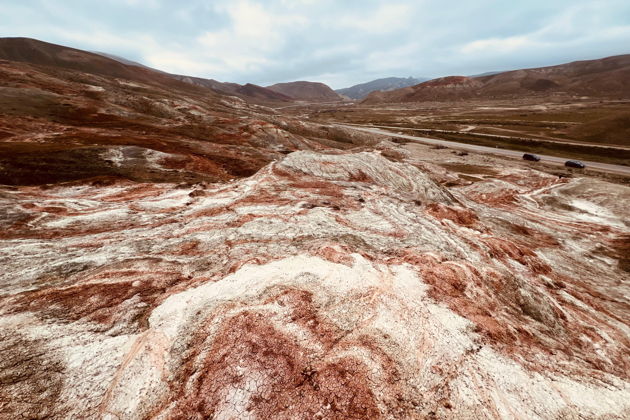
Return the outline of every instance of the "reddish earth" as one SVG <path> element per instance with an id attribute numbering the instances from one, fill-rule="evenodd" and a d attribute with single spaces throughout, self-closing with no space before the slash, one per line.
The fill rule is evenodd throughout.
<path id="1" fill-rule="evenodd" d="M 19 401 L 38 387 L 39 376 L 24 377 L 29 388 L 16 388 L 10 378 L 0 388 L 12 403 L 3 408 L 6 415 L 94 416 L 107 413 L 120 417 L 167 417 L 378 418 L 469 417 L 506 417 L 514 409 L 529 416 L 627 414 L 628 379 L 627 292 L 628 270 L 619 256 L 628 235 L 621 202 L 630 195 L 629 189 L 587 179 L 561 180 L 550 175 L 517 170 L 448 191 L 431 180 L 431 176 L 403 162 L 391 162 L 376 154 L 296 152 L 243 180 L 225 184 L 185 186 L 124 181 L 110 184 L 6 188 L 2 194 L 9 212 L 1 245 L 6 268 L 0 304 L 4 331 L 19 331 L 44 351 L 39 357 L 58 372 L 58 392 L 84 402 L 70 406 L 54 394 L 38 394 L 27 403 Z M 490 201 L 476 202 L 471 197 L 500 188 L 516 191 L 508 211 Z M 7 346 L 12 371 L 21 376 L 31 357 L 24 346 L 18 352 Z M 588 193 L 592 189 L 609 188 L 608 205 Z M 508 376 L 510 389 L 500 385 Z M 62 362 L 71 356 L 81 362 Z"/>
<path id="2" fill-rule="evenodd" d="M 628 187 L 585 176 L 562 177 L 509 161 L 471 154 L 465 157 L 423 146 L 412 148 L 335 127 L 307 123 L 199 86 L 178 87 L 34 63 L 0 61 L 0 254 L 0 418 L 202 418 L 233 419 L 620 418 L 630 417 L 630 302 Z"/>
<path id="3" fill-rule="evenodd" d="M 119 177 L 140 181 L 173 182 L 225 181 L 233 178 L 252 175 L 264 165 L 293 150 L 322 148 L 320 141 L 303 137 L 304 123 L 275 117 L 271 110 L 251 105 L 236 97 L 223 95 L 207 88 L 178 81 L 165 74 L 141 67 L 128 65 L 97 55 L 28 39 L 0 39 L 0 58 L 18 61 L 0 61 L 0 102 L 2 106 L 0 114 L 0 183 L 11 185 L 31 185 L 79 180 L 102 176 Z M 317 133 L 322 128 L 312 127 L 310 132 Z M 335 146 L 335 141 L 325 140 L 328 146 Z"/>
<path id="4" fill-rule="evenodd" d="M 427 81 L 411 87 L 385 92 L 373 92 L 361 103 L 366 104 L 374 104 L 408 102 L 445 101 L 473 99 L 494 99 L 514 97 L 520 98 L 529 96 L 545 98 L 555 95 L 574 95 L 601 98 L 626 99 L 630 97 L 630 55 L 622 55 L 595 60 L 580 61 L 554 66 L 504 72 L 488 76 L 476 77 L 453 76 Z"/>
<path id="5" fill-rule="evenodd" d="M 127 79 L 150 84 L 158 84 L 181 89 L 186 89 L 186 85 L 164 73 L 142 67 L 127 65 L 101 55 L 58 45 L 52 44 L 29 38 L 0 38 L 0 59 L 26 63 L 52 68 L 73 70 L 94 75 Z"/>

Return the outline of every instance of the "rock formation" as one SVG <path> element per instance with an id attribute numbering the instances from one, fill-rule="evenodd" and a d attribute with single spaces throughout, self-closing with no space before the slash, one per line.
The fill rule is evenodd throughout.
<path id="1" fill-rule="evenodd" d="M 48 187 L 3 188 L 1 194 L 3 214 L 0 238 L 2 354 L 2 417 L 101 418 L 507 418 L 511 417 L 546 418 L 626 416 L 630 413 L 628 371 L 628 266 L 619 255 L 626 251 L 629 237 L 624 205 L 630 190 L 586 179 L 566 180 L 534 171 L 506 170 L 491 179 L 448 190 L 431 180 L 437 176 L 405 163 L 390 161 L 377 152 L 345 153 L 295 152 L 248 178 L 225 184 L 188 186 L 120 181 L 110 185 L 71 184 Z M 604 186 L 609 194 L 592 194 Z"/>

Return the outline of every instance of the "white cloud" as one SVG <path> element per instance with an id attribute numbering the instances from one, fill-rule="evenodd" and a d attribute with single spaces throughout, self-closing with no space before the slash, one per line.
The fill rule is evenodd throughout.
<path id="1" fill-rule="evenodd" d="M 216 63 L 221 63 L 225 66 L 222 72 L 233 72 L 255 71 L 270 63 L 270 55 L 282 49 L 285 43 L 285 38 L 292 28 L 303 27 L 308 24 L 308 20 L 303 16 L 269 11 L 259 4 L 244 0 L 216 6 L 217 10 L 226 14 L 231 24 L 228 28 L 217 31 L 206 31 L 195 40 L 199 45 L 200 58 L 204 58 Z"/>
<path id="2" fill-rule="evenodd" d="M 53 27 L 46 30 L 50 33 L 65 40 L 66 42 L 79 43 L 92 50 L 99 50 L 105 52 L 114 45 L 121 49 L 145 50 L 149 49 L 156 50 L 160 48 L 157 42 L 148 34 L 137 34 L 133 37 L 115 34 L 103 29 L 96 29 L 88 33 L 78 29 L 71 29 L 65 28 Z"/>
<path id="3" fill-rule="evenodd" d="M 350 14 L 338 19 L 334 20 L 332 24 L 340 25 L 351 29 L 369 33 L 386 33 L 398 31 L 406 27 L 410 22 L 410 20 L 413 15 L 412 10 L 409 4 L 399 3 L 384 3 L 374 10 L 367 9 L 357 14 Z"/>
<path id="4" fill-rule="evenodd" d="M 463 54 L 476 54 L 480 52 L 485 52 L 489 51 L 501 53 L 513 52 L 524 47 L 530 47 L 536 44 L 528 36 L 513 36 L 512 37 L 502 38 L 493 38 L 481 40 L 477 40 L 464 45 L 460 50 Z"/>
<path id="5" fill-rule="evenodd" d="M 440 76 L 452 74 L 472 74 L 491 70 L 555 64 L 576 59 L 594 58 L 629 52 L 630 38 L 630 4 L 625 0 L 530 0 L 525 3 L 510 3 L 493 0 L 478 0 L 473 4 L 462 2 L 453 6 L 442 0 L 187 0 L 183 5 L 167 0 L 109 0 L 105 2 L 86 2 L 82 0 L 22 0 L 3 4 L 0 16 L 0 36 L 30 36 L 47 41 L 89 50 L 98 50 L 132 59 L 166 71 L 235 82 L 271 83 L 301 79 L 330 81 L 337 88 L 378 77 L 397 76 Z"/>
<path id="6" fill-rule="evenodd" d="M 152 8 L 157 8 L 161 5 L 159 0 L 109 0 L 123 5 L 135 7 Z"/>
<path id="7" fill-rule="evenodd" d="M 165 71 L 176 74 L 195 75 L 218 73 L 222 72 L 224 69 L 221 63 L 214 63 L 204 60 L 200 60 L 190 57 L 187 52 L 165 51 L 156 50 L 156 51 L 144 54 L 144 63 L 149 66 Z"/>

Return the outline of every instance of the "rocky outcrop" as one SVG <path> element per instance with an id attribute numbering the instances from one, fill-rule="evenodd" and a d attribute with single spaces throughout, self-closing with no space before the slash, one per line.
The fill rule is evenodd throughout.
<path id="1" fill-rule="evenodd" d="M 630 413 L 629 342 L 628 272 L 618 255 L 629 235 L 624 202 L 630 194 L 629 188 L 586 179 L 564 179 L 531 170 L 497 170 L 497 175 L 448 190 L 434 181 L 437 175 L 402 161 L 392 162 L 377 152 L 348 153 L 300 151 L 267 165 L 251 177 L 224 184 L 179 185 L 117 181 L 108 185 L 76 184 L 52 186 L 2 187 L 0 225 L 0 327 L 1 417 L 108 418 L 499 418 L 625 417 Z"/>

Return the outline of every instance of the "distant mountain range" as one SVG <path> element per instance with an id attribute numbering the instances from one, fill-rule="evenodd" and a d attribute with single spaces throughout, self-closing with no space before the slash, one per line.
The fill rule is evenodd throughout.
<path id="1" fill-rule="evenodd" d="M 339 94 L 352 99 L 363 99 L 371 93 L 375 91 L 388 91 L 407 87 L 415 85 L 430 79 L 426 78 L 416 78 L 410 77 L 406 78 L 394 77 L 389 77 L 387 78 L 383 78 L 360 84 L 355 85 L 351 87 L 335 90 Z"/>
<path id="2" fill-rule="evenodd" d="M 356 99 L 364 98 L 362 102 L 368 104 L 433 101 L 453 101 L 471 99 L 490 100 L 553 95 L 588 96 L 598 98 L 630 98 L 630 54 L 539 68 L 526 69 L 472 76 L 450 76 L 417 83 L 423 79 L 411 78 L 385 78 L 335 91 L 323 83 L 301 81 L 277 84 L 266 87 L 249 84 L 242 85 L 195 77 L 169 74 L 120 57 L 104 53 L 93 53 L 26 38 L 0 38 L 0 59 L 73 70 L 91 74 L 125 79 L 179 89 L 196 86 L 210 89 L 215 92 L 239 97 L 249 102 L 261 104 L 287 103 L 295 100 L 317 102 L 341 101 L 345 97 Z"/>
<path id="3" fill-rule="evenodd" d="M 366 104 L 435 101 L 450 101 L 472 99 L 506 99 L 520 97 L 560 94 L 576 96 L 588 96 L 602 98 L 630 98 L 630 55 L 621 55 L 596 60 L 580 61 L 554 66 L 510 71 L 487 75 L 473 76 L 451 76 L 431 80 L 410 87 L 384 92 L 373 92 L 362 101 Z"/>

